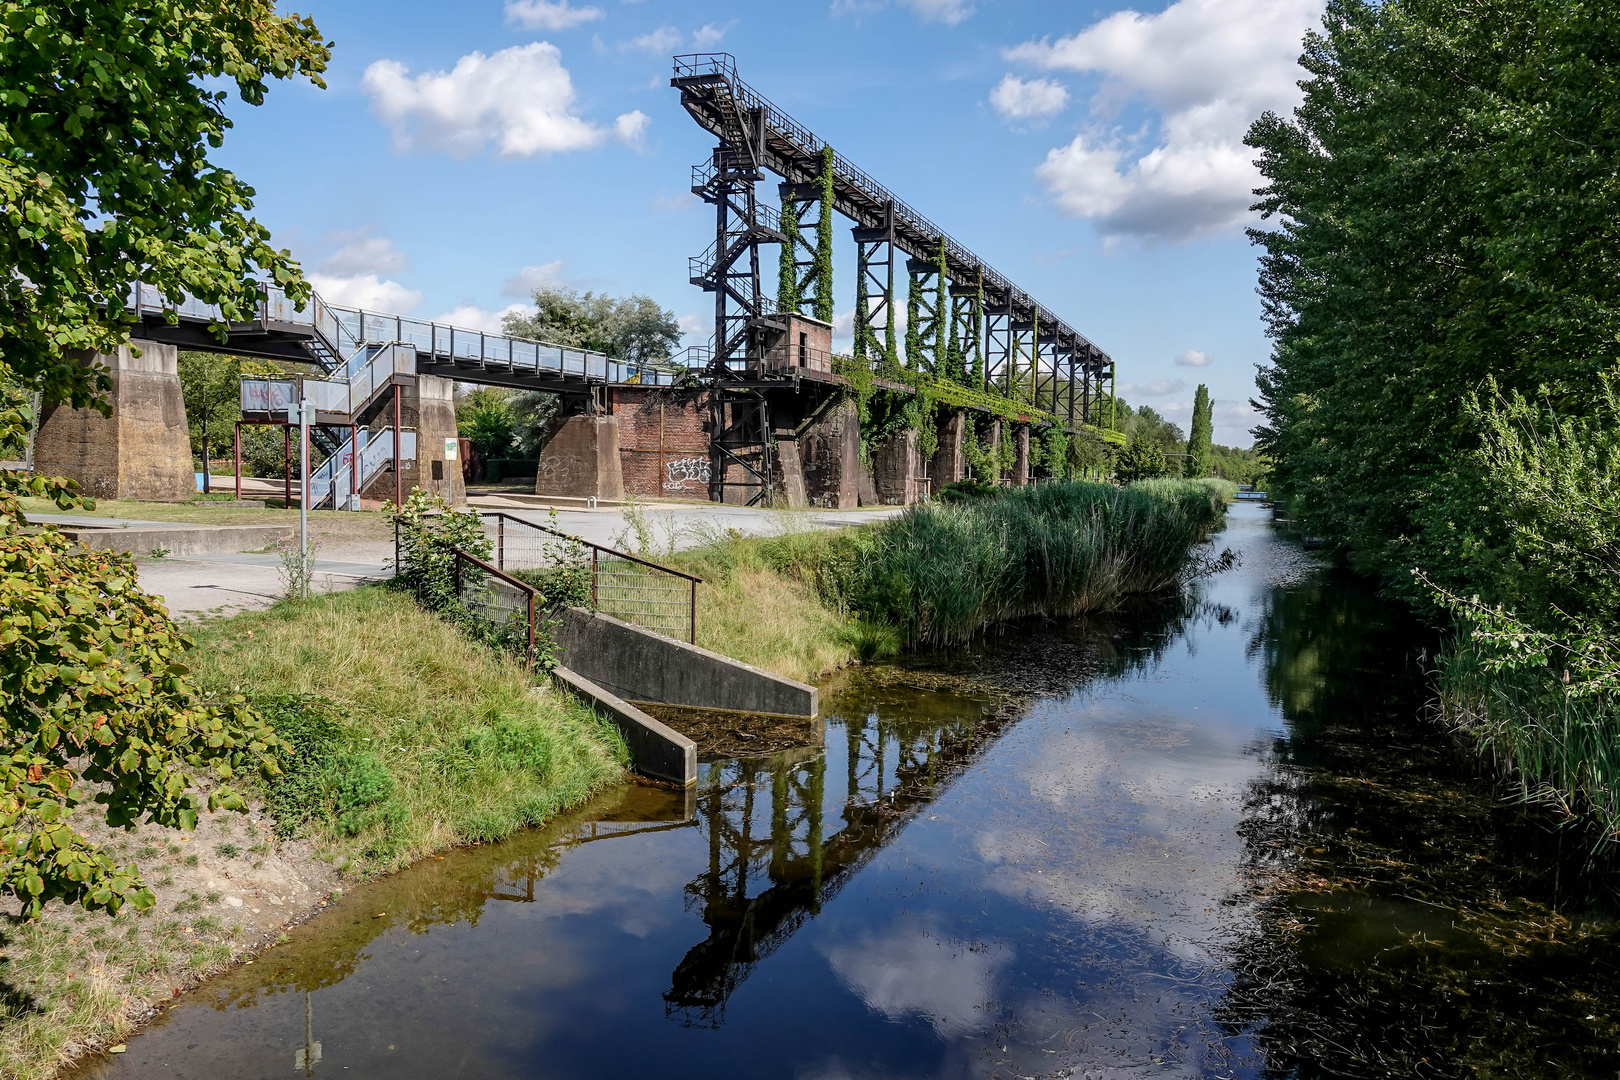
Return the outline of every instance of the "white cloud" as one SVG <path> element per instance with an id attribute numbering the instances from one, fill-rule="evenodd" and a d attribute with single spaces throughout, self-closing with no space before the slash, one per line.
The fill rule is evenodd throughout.
<path id="1" fill-rule="evenodd" d="M 564 0 L 553 2 L 546 0 L 507 0 L 505 11 L 507 21 L 529 29 L 564 30 L 604 17 L 605 13 L 600 7 L 573 8 Z"/>
<path id="2" fill-rule="evenodd" d="M 864 935 L 862 939 L 827 947 L 823 950 L 832 969 L 868 1007 L 897 1022 L 920 1014 L 943 1036 L 959 1035 L 988 1026 L 986 1016 L 994 1000 L 993 983 L 996 970 L 1016 957 L 1008 945 L 986 949 L 899 924 L 883 937 Z"/>
<path id="3" fill-rule="evenodd" d="M 343 276 L 317 273 L 308 275 L 311 285 L 324 301 L 340 306 L 392 314 L 407 314 L 421 302 L 422 294 L 395 281 L 380 279 L 377 273 L 366 273 Z"/>
<path id="4" fill-rule="evenodd" d="M 672 194 L 662 188 L 654 194 L 651 204 L 653 211 L 661 213 L 683 213 L 693 209 L 700 204 L 700 200 L 688 191 L 678 191 Z"/>
<path id="5" fill-rule="evenodd" d="M 1177 356 L 1175 360 L 1176 365 L 1192 367 L 1201 367 L 1209 365 L 1212 358 L 1206 353 L 1200 350 L 1190 349 Z"/>
<path id="6" fill-rule="evenodd" d="M 706 49 L 718 44 L 738 21 L 734 19 L 722 25 L 708 23 L 693 33 L 692 46 L 697 49 Z"/>
<path id="7" fill-rule="evenodd" d="M 541 42 L 506 49 L 488 56 L 476 51 L 461 57 L 451 72 L 435 71 L 411 77 L 402 62 L 379 60 L 367 69 L 361 86 L 372 99 L 372 111 L 392 129 L 395 149 L 406 152 L 440 150 L 459 160 L 472 156 L 494 142 L 501 156 L 516 157 L 596 147 L 608 136 L 606 130 L 572 113 L 575 94 L 568 70 L 562 66 L 559 49 L 549 43 Z"/>
<path id="8" fill-rule="evenodd" d="M 643 137 L 651 118 L 637 109 L 616 118 L 614 125 L 615 135 L 624 143 L 638 150 L 643 149 Z"/>
<path id="9" fill-rule="evenodd" d="M 971 0 L 898 0 L 899 6 L 909 9 L 923 21 L 939 21 L 951 26 L 959 24 L 971 16 L 976 10 Z M 834 0 L 830 8 L 834 14 L 852 13 L 857 15 L 882 9 L 888 5 L 882 0 Z"/>
<path id="10" fill-rule="evenodd" d="M 340 231 L 329 235 L 325 241 L 339 245 L 335 251 L 321 260 L 317 268 L 320 273 L 332 278 L 353 276 L 368 273 L 382 274 L 404 270 L 409 265 L 405 255 L 394 247 L 391 239 L 373 235 L 369 226 L 358 229 Z"/>
<path id="11" fill-rule="evenodd" d="M 666 25 L 652 32 L 638 36 L 623 44 L 620 48 L 639 50 L 660 54 L 667 53 L 680 46 L 683 40 L 682 34 L 673 27 Z"/>
<path id="12" fill-rule="evenodd" d="M 1141 396 L 1155 397 L 1173 394 L 1185 387 L 1185 381 L 1178 379 L 1164 380 L 1140 385 L 1134 388 Z"/>
<path id="13" fill-rule="evenodd" d="M 1297 83 L 1305 74 L 1297 63 L 1305 32 L 1319 23 L 1324 0 L 1178 0 L 1159 14 L 1120 11 L 1069 37 L 1020 45 L 1006 52 L 1007 59 L 1041 68 L 1099 75 L 1103 82 L 1091 110 L 1098 127 L 1051 151 L 1035 172 L 1064 214 L 1091 219 L 1103 236 L 1187 240 L 1232 229 L 1248 219 L 1253 189 L 1262 183 L 1250 150 L 1241 144 L 1249 124 L 1265 110 L 1288 111 L 1301 99 Z M 1126 102 L 1142 99 L 1159 111 L 1156 137 L 1140 142 L 1099 126 Z"/>
<path id="14" fill-rule="evenodd" d="M 990 93 L 989 100 L 993 107 L 1005 117 L 1016 120 L 1051 117 L 1067 107 L 1069 96 L 1067 88 L 1056 81 L 1045 79 L 1022 80 L 1009 73 Z"/>
<path id="15" fill-rule="evenodd" d="M 565 259 L 558 259 L 548 263 L 525 266 L 518 274 L 507 279 L 503 284 L 502 293 L 507 296 L 528 297 L 537 289 L 544 287 L 557 287 L 567 283 L 563 271 L 565 264 Z"/>
<path id="16" fill-rule="evenodd" d="M 445 325 L 490 333 L 502 333 L 502 319 L 509 314 L 527 314 L 530 310 L 529 304 L 515 303 L 497 311 L 483 309 L 473 305 L 461 305 L 435 317 L 431 321 Z"/>

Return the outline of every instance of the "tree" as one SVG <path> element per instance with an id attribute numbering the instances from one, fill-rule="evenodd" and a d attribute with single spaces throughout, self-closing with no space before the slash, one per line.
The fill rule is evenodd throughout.
<path id="1" fill-rule="evenodd" d="M 204 492 L 210 491 L 210 460 L 212 446 L 233 437 L 235 423 L 240 417 L 240 377 L 242 364 L 239 358 L 222 354 L 184 351 L 178 356 L 178 373 L 187 414 L 192 450 L 202 457 Z"/>
<path id="2" fill-rule="evenodd" d="M 1115 458 L 1115 477 L 1121 484 L 1128 484 L 1139 480 L 1159 478 L 1169 474 L 1170 469 L 1163 452 L 1156 442 L 1148 438 L 1139 438 L 1129 443 Z"/>
<path id="3" fill-rule="evenodd" d="M 485 461 L 504 456 L 512 445 L 517 423 L 512 407 L 513 391 L 492 387 L 480 387 L 465 396 L 456 407 L 458 435 L 472 441 L 480 458 Z"/>
<path id="4" fill-rule="evenodd" d="M 596 351 L 629 362 L 645 363 L 667 359 L 679 345 L 682 335 L 677 316 L 646 295 L 635 294 L 622 298 L 565 288 L 543 287 L 531 294 L 537 309 L 532 315 L 508 314 L 502 322 L 505 333 L 551 344 Z"/>
<path id="5" fill-rule="evenodd" d="M 1186 445 L 1186 457 L 1183 462 L 1184 470 L 1183 475 L 1188 478 L 1202 478 L 1210 475 L 1212 466 L 1212 403 L 1206 384 L 1199 384 L 1196 391 L 1188 441 Z"/>
<path id="6" fill-rule="evenodd" d="M 1611 6 L 1553 0 L 1470 5 L 1457 0 L 1333 0 L 1321 34 L 1306 40 L 1304 100 L 1289 118 L 1266 114 L 1248 132 L 1266 182 L 1257 207 L 1272 225 L 1250 235 L 1262 247 L 1260 290 L 1274 350 L 1258 380 L 1263 421 L 1255 445 L 1272 460 L 1269 488 L 1306 532 L 1329 537 L 1360 554 L 1360 564 L 1414 600 L 1425 595 L 1407 571 L 1416 564 L 1458 592 L 1494 596 L 1511 552 L 1511 530 L 1494 482 L 1473 457 L 1482 432 L 1463 404 L 1492 375 L 1505 392 L 1540 397 L 1560 415 L 1583 416 L 1594 407 L 1597 375 L 1613 365 L 1620 328 L 1620 125 L 1616 121 L 1620 26 Z"/>
<path id="7" fill-rule="evenodd" d="M 289 254 L 271 247 L 269 231 L 249 216 L 254 190 L 208 160 L 208 149 L 220 146 L 229 127 L 220 80 L 233 82 L 240 99 L 254 106 L 262 102 L 268 78 L 306 77 L 319 86 L 330 50 L 309 18 L 278 15 L 274 0 L 172 0 L 159 4 L 72 4 L 51 0 L 9 0 L 0 9 L 0 238 L 0 362 L 50 406 L 60 402 L 106 410 L 107 372 L 76 361 L 82 352 L 111 353 L 127 338 L 124 298 L 138 281 L 177 301 L 183 292 L 223 306 L 226 319 L 253 318 L 261 273 L 301 299 L 308 293 Z"/>
<path id="8" fill-rule="evenodd" d="M 308 18 L 278 15 L 271 0 L 175 0 L 162 4 L 65 4 L 40 0 L 11 0 L 0 7 L 0 283 L 0 371 L 49 405 L 65 402 L 110 413 L 107 372 L 75 361 L 82 351 L 109 353 L 127 340 L 123 298 L 135 282 L 221 304 L 227 321 L 255 315 L 261 272 L 299 299 L 308 294 L 288 253 L 270 248 L 268 231 L 248 216 L 253 191 L 206 157 L 230 126 L 216 80 L 229 79 L 249 105 L 262 102 L 266 78 L 307 77 L 318 85 L 330 50 Z M 68 823 L 65 815 L 85 801 L 80 780 L 102 787 L 93 798 L 112 827 L 148 821 L 183 829 L 195 825 L 202 773 L 213 773 L 209 808 L 246 809 L 228 782 L 247 767 L 274 776 L 284 745 L 238 695 L 206 698 L 190 680 L 182 657 L 194 644 L 171 622 L 160 600 L 141 591 L 128 555 L 75 548 L 54 528 L 30 531 L 18 497 L 47 497 L 61 510 L 85 505 L 71 481 L 0 471 L 0 886 L 35 914 L 51 899 L 111 910 L 154 903 L 135 867 L 121 867 Z M 17 439 L 33 418 L 14 408 L 0 413 L 0 442 Z"/>

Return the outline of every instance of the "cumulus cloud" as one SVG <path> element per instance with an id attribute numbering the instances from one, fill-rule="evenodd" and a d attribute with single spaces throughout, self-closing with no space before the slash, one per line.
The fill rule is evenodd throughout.
<path id="1" fill-rule="evenodd" d="M 543 287 L 556 287 L 564 285 L 567 281 L 564 275 L 565 259 L 558 259 L 548 263 L 524 266 L 518 274 L 508 278 L 503 284 L 502 293 L 507 296 L 528 297 L 536 290 Z"/>
<path id="2" fill-rule="evenodd" d="M 502 333 L 502 321 L 507 314 L 527 314 L 531 311 L 527 304 L 516 303 L 499 310 L 488 310 L 469 304 L 460 305 L 433 318 L 432 322 L 488 333 Z"/>
<path id="3" fill-rule="evenodd" d="M 624 49 L 645 51 L 657 54 L 667 53 L 680 46 L 683 40 L 683 35 L 673 27 L 666 25 L 654 31 L 638 36 L 620 46 Z"/>
<path id="4" fill-rule="evenodd" d="M 472 157 L 493 142 L 501 156 L 513 157 L 592 148 L 607 139 L 608 131 L 572 113 L 575 91 L 557 48 L 549 43 L 541 42 L 505 49 L 488 56 L 476 51 L 461 57 L 450 72 L 433 71 L 412 77 L 403 63 L 392 60 L 377 61 L 367 69 L 361 85 L 372 100 L 372 112 L 392 129 L 394 147 L 400 151 L 442 151 L 457 159 Z"/>
<path id="5" fill-rule="evenodd" d="M 371 228 L 352 229 L 330 234 L 326 241 L 339 245 L 335 251 L 321 260 L 317 267 L 318 272 L 329 277 L 344 277 L 367 273 L 388 273 L 402 271 L 409 265 L 404 253 L 395 248 L 390 238 L 373 235 Z"/>
<path id="6" fill-rule="evenodd" d="M 651 118 L 637 109 L 616 118 L 614 125 L 615 135 L 624 143 L 638 150 L 643 148 L 643 137 Z"/>
<path id="7" fill-rule="evenodd" d="M 1056 81 L 1041 78 L 1025 81 L 1009 73 L 989 94 L 990 104 L 1005 117 L 1015 120 L 1046 118 L 1062 111 L 1068 104 L 1069 96 L 1067 88 Z"/>
<path id="8" fill-rule="evenodd" d="M 1190 349 L 1175 357 L 1175 363 L 1180 366 L 1201 367 L 1209 365 L 1212 357 L 1200 350 Z"/>
<path id="9" fill-rule="evenodd" d="M 1248 219 L 1253 189 L 1262 183 L 1250 150 L 1241 144 L 1248 125 L 1264 110 L 1287 111 L 1300 101 L 1298 57 L 1305 32 L 1319 23 L 1324 0 L 1179 0 L 1158 14 L 1120 11 L 1075 34 L 1052 41 L 1028 42 L 1006 51 L 1007 59 L 1040 68 L 1101 76 L 1101 86 L 1092 103 L 1092 126 L 1066 145 L 1052 149 L 1035 173 L 1063 214 L 1090 219 L 1104 237 L 1187 240 L 1232 229 Z M 1130 101 L 1144 101 L 1159 113 L 1151 138 L 1127 138 L 1106 125 Z"/>
<path id="10" fill-rule="evenodd" d="M 1171 380 L 1163 380 L 1134 386 L 1134 391 L 1142 396 L 1155 397 L 1173 394 L 1184 388 L 1186 384 L 1183 380 L 1175 379 Z"/>
<path id="11" fill-rule="evenodd" d="M 882 936 L 863 935 L 862 939 L 824 948 L 824 955 L 841 980 L 872 1009 L 895 1021 L 921 1015 L 943 1036 L 957 1036 L 982 1027 L 994 998 L 992 984 L 997 969 L 1014 959 L 1014 950 L 1003 944 L 989 951 L 923 929 L 898 925 Z"/>
<path id="12" fill-rule="evenodd" d="M 605 17 L 605 12 L 599 7 L 572 7 L 564 0 L 553 2 L 546 0 L 508 0 L 504 8 L 507 21 L 529 29 L 564 30 Z"/>
<path id="13" fill-rule="evenodd" d="M 407 269 L 408 261 L 404 253 L 396 249 L 391 238 L 375 235 L 370 227 L 335 232 L 323 238 L 323 245 L 335 245 L 334 249 L 316 264 L 315 271 L 307 276 L 315 290 L 327 303 L 385 313 L 408 313 L 420 303 L 423 294 L 383 275 Z"/>
<path id="14" fill-rule="evenodd" d="M 339 276 L 316 273 L 307 276 L 316 293 L 325 301 L 340 306 L 392 314 L 407 314 L 421 302 L 422 294 L 393 280 L 382 280 L 377 273 L 369 273 Z"/>
<path id="15" fill-rule="evenodd" d="M 699 49 L 709 48 L 719 43 L 738 21 L 734 19 L 721 26 L 710 22 L 693 33 L 692 47 Z"/>

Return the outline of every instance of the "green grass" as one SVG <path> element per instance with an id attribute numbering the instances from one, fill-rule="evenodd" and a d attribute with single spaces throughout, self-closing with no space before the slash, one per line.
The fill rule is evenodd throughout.
<path id="1" fill-rule="evenodd" d="M 1440 653 L 1438 678 L 1440 713 L 1510 780 L 1522 800 L 1548 806 L 1566 819 L 1592 827 L 1594 848 L 1600 852 L 1620 840 L 1620 703 L 1613 694 L 1579 699 L 1567 694 L 1553 673 L 1540 669 L 1493 673 L 1482 664 L 1480 654 L 1463 638 Z"/>
<path id="2" fill-rule="evenodd" d="M 293 602 L 207 624 L 198 630 L 194 666 L 203 685 L 218 690 L 241 689 L 302 748 L 284 780 L 264 792 L 283 832 L 311 836 L 331 856 L 369 872 L 394 869 L 451 843 L 497 839 L 569 808 L 620 776 L 629 756 L 619 733 L 582 706 L 548 688 L 515 661 L 463 637 L 451 623 L 424 611 L 405 594 L 373 587 Z"/>
<path id="3" fill-rule="evenodd" d="M 965 642 L 987 627 L 1027 617 L 1062 617 L 1117 607 L 1127 596 L 1173 589 L 1187 571 L 1195 546 L 1219 525 L 1236 486 L 1224 481 L 1158 480 L 1123 489 L 1092 483 L 1049 484 L 912 508 L 901 517 L 858 528 L 829 531 L 795 527 L 787 514 L 778 535 L 756 539 L 726 534 L 673 560 L 706 580 L 699 592 L 699 644 L 790 677 L 803 678 L 841 664 L 893 654 L 901 645 L 930 646 Z"/>

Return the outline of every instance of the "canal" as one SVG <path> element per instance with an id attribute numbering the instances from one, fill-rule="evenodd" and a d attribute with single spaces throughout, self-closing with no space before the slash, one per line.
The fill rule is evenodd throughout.
<path id="1" fill-rule="evenodd" d="M 842 673 L 824 685 L 825 749 L 707 763 L 694 793 L 626 785 L 572 816 L 500 844 L 459 850 L 355 891 L 257 959 L 192 993 L 116 1058 L 88 1065 L 81 1077 L 604 1077 L 1612 1077 L 1620 1072 L 1620 981 L 1612 877 L 1587 867 L 1585 839 L 1513 804 L 1427 719 L 1426 672 L 1434 641 L 1360 582 L 1274 534 L 1261 507 L 1236 505 L 1218 541 L 1240 564 L 1149 610 L 1013 631 L 966 651 Z"/>

